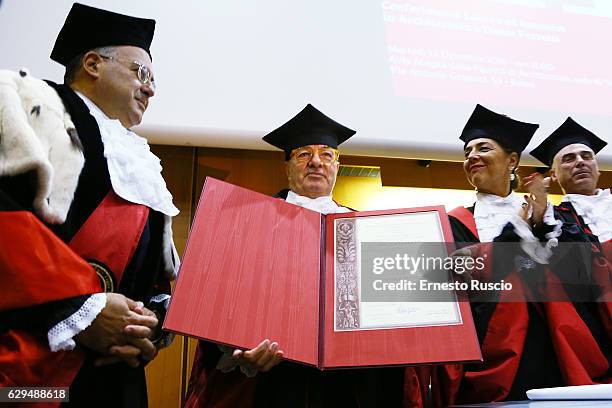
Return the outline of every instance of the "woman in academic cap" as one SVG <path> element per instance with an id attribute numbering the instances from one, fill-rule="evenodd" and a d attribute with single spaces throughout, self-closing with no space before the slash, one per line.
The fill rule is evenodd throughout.
<path id="1" fill-rule="evenodd" d="M 472 258 L 483 257 L 485 261 L 485 270 L 472 272 L 472 279 L 498 282 L 502 279 L 513 284 L 512 293 L 485 293 L 494 297 L 474 299 L 475 293 L 470 293 L 471 308 L 483 358 L 481 363 L 441 366 L 433 369 L 432 384 L 433 397 L 436 404 L 445 406 L 457 403 L 473 403 L 525 399 L 527 389 L 562 385 L 546 322 L 537 304 L 519 301 L 529 292 L 520 274 L 535 273 L 536 266 L 547 262 L 559 231 L 552 215 L 552 206 L 548 205 L 546 191 L 540 176 L 532 175 L 525 178 L 524 188 L 531 194 L 522 198 L 511 192 L 518 184 L 516 172 L 521 154 L 539 125 L 520 122 L 477 105 L 460 137 L 464 144 L 464 170 L 468 180 L 476 189 L 476 203 L 468 208 L 461 207 L 449 212 L 449 218 L 457 246 L 468 246 Z M 499 243 L 493 256 L 493 246 L 487 243 Z M 507 302 L 507 296 L 512 296 L 515 302 Z"/>

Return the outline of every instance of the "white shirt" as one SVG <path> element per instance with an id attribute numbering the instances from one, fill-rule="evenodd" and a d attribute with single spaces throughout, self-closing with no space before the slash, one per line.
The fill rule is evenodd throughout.
<path id="1" fill-rule="evenodd" d="M 340 206 L 334 202 L 330 196 L 324 196 L 313 199 L 311 198 L 299 195 L 290 190 L 287 195 L 286 202 L 293 204 L 324 214 L 336 213 L 351 212 L 351 210 L 345 207 Z"/>
<path id="2" fill-rule="evenodd" d="M 122 198 L 133 203 L 145 205 L 168 216 L 176 216 L 180 211 L 173 205 L 171 193 L 167 189 L 166 184 L 161 174 L 162 167 L 159 160 L 150 150 L 147 140 L 139 136 L 123 126 L 119 120 L 111 119 L 105 114 L 88 98 L 81 93 L 77 92 L 89 109 L 90 113 L 95 119 L 99 127 L 101 137 L 104 148 L 104 156 L 107 161 L 112 187 L 115 193 Z"/>
<path id="3" fill-rule="evenodd" d="M 557 237 L 561 234 L 561 222 L 554 219 L 553 207 L 549 202 L 544 217 L 544 223 L 554 226 L 554 230 L 546 234 L 547 242 L 541 245 L 538 238 L 534 236 L 529 225 L 519 214 L 525 201 L 518 196 L 512 193 L 505 197 L 477 192 L 477 198 L 474 211 L 474 217 L 479 236 L 480 242 L 492 242 L 494 238 L 500 235 L 504 227 L 509 223 L 513 224 L 516 234 L 521 238 L 521 247 L 532 259 L 541 264 L 546 264 L 552 253 L 552 248 L 558 245 Z"/>
<path id="4" fill-rule="evenodd" d="M 570 202 L 578 214 L 582 217 L 584 221 L 589 227 L 593 234 L 597 236 L 600 242 L 605 242 L 612 239 L 612 196 L 609 189 L 603 190 L 598 188 L 597 194 L 590 196 L 578 194 L 568 194 L 562 198 L 562 202 Z"/>
<path id="5" fill-rule="evenodd" d="M 522 223 L 528 227 L 519 215 L 524 201 L 516 195 L 512 193 L 505 197 L 490 194 L 478 193 L 474 211 L 474 217 L 479 236 L 481 242 L 492 242 L 494 238 L 500 235 L 505 225 L 509 222 L 520 225 Z"/>

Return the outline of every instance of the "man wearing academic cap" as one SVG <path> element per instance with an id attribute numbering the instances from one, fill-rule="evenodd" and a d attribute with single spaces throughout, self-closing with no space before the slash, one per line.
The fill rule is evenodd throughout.
<path id="1" fill-rule="evenodd" d="M 557 303 L 553 306 L 564 309 L 557 314 L 563 325 L 572 330 L 565 330 L 555 349 L 562 357 L 561 371 L 567 385 L 578 385 L 612 381 L 612 197 L 609 189 L 597 189 L 597 183 L 600 175 L 596 155 L 607 143 L 569 117 L 530 154 L 551 168 L 551 180 L 559 183 L 565 195 L 560 205 L 555 207 L 555 217 L 563 223 L 560 242 L 583 243 L 592 251 L 586 256 L 576 251 L 560 250 L 557 269 L 590 276 L 595 303 L 576 302 Z"/>
<path id="2" fill-rule="evenodd" d="M 212 343 L 200 342 L 195 358 L 188 389 L 186 407 L 233 407 L 237 406 L 296 407 L 340 406 L 345 407 L 370 406 L 400 406 L 402 398 L 403 368 L 319 371 L 318 369 L 282 360 L 282 346 L 266 338 L 256 349 L 245 351 L 221 348 Z M 356 133 L 352 130 L 334 121 L 309 104 L 292 119 L 262 139 L 285 152 L 286 171 L 289 188 L 278 193 L 276 197 L 297 205 L 325 214 L 351 211 L 333 201 L 331 196 L 339 167 L 338 146 Z"/>
<path id="3" fill-rule="evenodd" d="M 12 237 L 0 247 L 1 296 L 0 385 L 25 386 L 70 386 L 70 403 L 76 406 L 92 405 L 137 407 L 147 405 L 146 386 L 143 364 L 169 341 L 160 330 L 169 294 L 169 282 L 174 276 L 178 261 L 172 240 L 171 217 L 178 213 L 160 172 L 159 160 L 150 152 L 147 142 L 128 129 L 140 123 L 155 90 L 150 48 L 156 21 L 123 15 L 75 3 L 70 11 L 56 41 L 50 58 L 66 67 L 64 84 L 47 83 L 51 88 L 37 88 L 50 104 L 37 104 L 27 113 L 33 128 L 44 128 L 43 117 L 66 110 L 65 123 L 75 123 L 69 134 L 31 144 L 29 153 L 1 151 L 9 163 L 27 163 L 0 177 L 0 223 L 3 235 Z M 66 208 L 51 215 L 32 203 L 43 188 L 51 191 L 45 202 L 50 204 L 57 190 L 68 198 Z M 46 174 L 62 174 L 62 178 L 44 179 Z M 59 96 L 62 102 L 58 108 L 50 102 Z M 25 70 L 19 76 L 28 79 Z"/>
<path id="4" fill-rule="evenodd" d="M 350 211 L 349 209 L 339 206 L 332 200 L 331 196 L 339 167 L 339 156 L 337 147 L 356 132 L 334 121 L 323 114 L 309 103 L 305 108 L 292 119 L 262 139 L 268 143 L 283 150 L 285 154 L 286 172 L 288 180 L 289 189 L 279 192 L 277 196 L 291 203 L 317 211 L 325 214 Z"/>
<path id="5" fill-rule="evenodd" d="M 551 168 L 551 181 L 559 183 L 565 195 L 561 207 L 566 209 L 580 217 L 588 217 L 596 231 L 595 234 L 604 242 L 612 239 L 612 199 L 609 188 L 604 190 L 596 188 L 600 173 L 595 155 L 608 144 L 569 117 L 565 122 L 530 153 L 535 157 Z M 583 218 L 582 225 L 591 224 Z"/>

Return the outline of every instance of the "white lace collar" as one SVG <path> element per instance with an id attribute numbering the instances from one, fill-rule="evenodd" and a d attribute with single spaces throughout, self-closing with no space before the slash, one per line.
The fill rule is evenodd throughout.
<path id="1" fill-rule="evenodd" d="M 290 190 L 287 195 L 286 202 L 300 206 L 323 214 L 350 212 L 351 210 L 345 207 L 340 206 L 334 202 L 330 196 L 319 197 L 314 199 L 299 195 Z"/>
<path id="2" fill-rule="evenodd" d="M 505 197 L 498 196 L 493 194 L 477 193 L 477 198 L 474 211 L 474 217 L 479 236 L 481 242 L 492 242 L 495 237 L 499 236 L 505 225 L 510 222 L 519 224 L 521 220 L 519 214 L 522 207 L 523 200 L 516 195 L 512 193 Z"/>
<path id="3" fill-rule="evenodd" d="M 104 155 L 107 161 L 112 187 L 117 195 L 130 202 L 145 205 L 168 216 L 176 216 L 180 211 L 173 205 L 171 193 L 167 189 L 166 184 L 161 174 L 162 167 L 159 160 L 150 150 L 147 140 L 139 136 L 130 130 L 123 127 L 119 120 L 111 119 L 103 112 L 88 98 L 81 93 L 76 92 L 86 104 L 91 114 L 95 119 L 98 125 L 104 149 Z"/>
<path id="4" fill-rule="evenodd" d="M 568 194 L 563 197 L 562 201 L 571 203 L 578 215 L 580 215 L 593 233 L 602 243 L 612 239 L 612 196 L 609 189 L 598 189 L 597 194 L 590 196 L 578 194 Z"/>

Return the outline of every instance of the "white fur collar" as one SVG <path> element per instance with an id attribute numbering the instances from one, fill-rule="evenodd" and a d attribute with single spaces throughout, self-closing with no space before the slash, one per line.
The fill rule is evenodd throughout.
<path id="1" fill-rule="evenodd" d="M 84 160 L 83 154 L 76 138 L 72 140 L 69 132 L 76 132 L 75 127 L 61 100 L 55 91 L 42 80 L 33 77 L 23 68 L 20 72 L 0 70 L 0 176 L 15 176 L 35 170 L 37 177 L 36 193 L 32 205 L 36 214 L 44 221 L 51 224 L 60 224 L 64 222 L 73 199 Z"/>
<path id="2" fill-rule="evenodd" d="M 598 189 L 597 194 L 590 196 L 578 194 L 568 194 L 561 200 L 565 202 L 570 202 L 578 214 L 582 217 L 584 221 L 601 242 L 605 242 L 612 239 L 612 196 L 609 189 Z"/>

